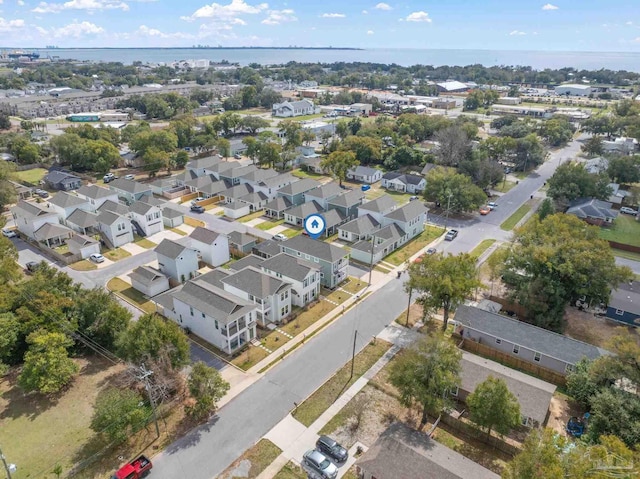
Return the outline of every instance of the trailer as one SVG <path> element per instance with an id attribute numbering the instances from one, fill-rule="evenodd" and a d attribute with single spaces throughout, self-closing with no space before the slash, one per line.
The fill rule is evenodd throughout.
<path id="1" fill-rule="evenodd" d="M 151 461 L 144 455 L 140 455 L 134 460 L 118 469 L 112 477 L 111 479 L 140 479 L 147 476 L 150 472 L 153 466 Z"/>

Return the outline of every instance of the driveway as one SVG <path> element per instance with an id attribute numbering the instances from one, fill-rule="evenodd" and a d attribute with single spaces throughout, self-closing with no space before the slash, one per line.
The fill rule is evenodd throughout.
<path id="1" fill-rule="evenodd" d="M 214 368 L 220 371 L 228 367 L 232 367 L 225 362 L 204 348 L 194 341 L 190 341 L 190 357 L 192 362 L 199 361 L 203 362 L 209 366 Z"/>

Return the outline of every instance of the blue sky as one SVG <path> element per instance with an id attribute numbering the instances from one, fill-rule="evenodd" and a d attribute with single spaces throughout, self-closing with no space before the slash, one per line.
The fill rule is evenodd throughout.
<path id="1" fill-rule="evenodd" d="M 428 48 L 593 51 L 640 51 L 640 0 L 635 0 L 561 0 L 551 2 L 527 0 L 461 0 L 417 1 L 411 0 L 382 2 L 355 0 L 292 0 L 280 1 L 226 0 L 210 3 L 200 0 L 0 0 L 0 44 L 15 47 L 39 47 L 50 44 L 66 47 L 83 47 L 190 46 L 194 44 L 233 46 L 336 46 L 382 48 Z"/>

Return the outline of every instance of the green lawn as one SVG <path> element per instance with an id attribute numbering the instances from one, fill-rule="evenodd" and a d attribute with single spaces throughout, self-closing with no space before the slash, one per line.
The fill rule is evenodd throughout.
<path id="1" fill-rule="evenodd" d="M 472 250 L 470 254 L 475 257 L 478 258 L 488 249 L 494 244 L 496 240 L 494 239 L 485 239 L 477 246 Z"/>
<path id="2" fill-rule="evenodd" d="M 238 221 L 242 223 L 245 223 L 254 219 L 264 216 L 265 212 L 262 210 L 253 213 L 245 216 L 239 219 Z"/>
<path id="3" fill-rule="evenodd" d="M 500 225 L 501 229 L 507 231 L 511 231 L 526 214 L 531 210 L 531 206 L 524 204 L 514 213 L 506 220 Z"/>
<path id="4" fill-rule="evenodd" d="M 640 262 L 640 253 L 636 253 L 617 249 L 613 248 L 612 251 L 614 255 L 619 257 L 626 258 L 631 260 Z"/>
<path id="5" fill-rule="evenodd" d="M 271 464 L 282 452 L 277 446 L 267 439 L 262 439 L 246 451 L 232 464 L 222 473 L 221 477 L 232 479 L 243 477 L 241 478 L 254 479 Z M 240 463 L 248 460 L 250 464 L 248 475 L 235 475 L 231 473 Z"/>
<path id="6" fill-rule="evenodd" d="M 110 250 L 104 253 L 104 256 L 109 259 L 113 261 L 118 261 L 127 257 L 131 256 L 131 254 L 127 251 L 120 248 L 115 248 L 117 249 Z"/>
<path id="7" fill-rule="evenodd" d="M 323 175 L 311 172 L 308 172 L 301 169 L 298 169 L 291 171 L 291 174 L 299 178 L 306 178 L 317 179 L 325 177 L 325 175 Z"/>
<path id="8" fill-rule="evenodd" d="M 155 304 L 147 299 L 142 293 L 136 290 L 128 283 L 118 278 L 112 278 L 107 284 L 107 289 L 108 289 L 124 299 L 128 302 L 132 303 L 147 313 L 155 313 L 156 311 Z"/>
<path id="9" fill-rule="evenodd" d="M 387 190 L 381 190 L 384 195 L 385 193 L 392 197 L 398 204 L 403 204 L 409 202 L 409 201 L 412 196 L 416 196 L 409 193 L 395 192 L 397 191 Z"/>
<path id="10" fill-rule="evenodd" d="M 265 231 L 269 230 L 275 227 L 284 223 L 284 219 L 281 219 L 276 221 L 268 220 L 265 221 L 256 225 L 255 224 L 255 228 Z"/>
<path id="11" fill-rule="evenodd" d="M 15 172 L 14 175 L 21 181 L 27 182 L 36 185 L 40 182 L 47 173 L 47 170 L 43 168 L 36 168 L 28 170 Z"/>
<path id="12" fill-rule="evenodd" d="M 322 386 L 303 402 L 299 406 L 293 413 L 294 417 L 303 424 L 308 427 L 349 387 L 367 371 L 371 368 L 380 357 L 392 346 L 388 343 L 379 339 L 374 342 L 369 344 L 355 357 L 353 378 L 349 379 L 351 368 L 351 362 L 346 364 L 332 377 Z"/>
<path id="13" fill-rule="evenodd" d="M 90 261 L 85 259 L 69 265 L 70 268 L 77 271 L 89 271 L 97 269 L 97 265 Z"/>
<path id="14" fill-rule="evenodd" d="M 285 235 L 287 238 L 291 238 L 298 235 L 302 233 L 303 229 L 299 229 L 287 228 L 280 232 L 280 233 Z"/>
<path id="15" fill-rule="evenodd" d="M 274 476 L 274 479 L 308 479 L 308 474 L 299 466 L 290 461 Z"/>
<path id="16" fill-rule="evenodd" d="M 356 294 L 366 287 L 367 283 L 359 278 L 353 277 L 348 277 L 346 281 L 339 287 L 355 295 Z"/>
<path id="17" fill-rule="evenodd" d="M 297 335 L 319 320 L 327 314 L 334 310 L 337 306 L 327 301 L 322 300 L 312 307 L 305 311 L 299 311 L 296 317 L 285 325 L 283 325 L 279 328 L 293 336 Z"/>
<path id="18" fill-rule="evenodd" d="M 607 240 L 634 246 L 640 246 L 640 222 L 636 220 L 634 216 L 623 214 L 619 214 L 615 220 L 613 226 L 608 228 L 600 228 L 600 237 Z"/>
<path id="19" fill-rule="evenodd" d="M 182 236 L 186 236 L 187 234 L 187 233 L 180 229 L 176 227 L 177 228 L 170 228 L 169 230 L 173 232 Z"/>
<path id="20" fill-rule="evenodd" d="M 316 119 L 324 117 L 323 116 L 322 112 L 318 114 L 313 114 L 293 117 L 292 120 L 297 121 L 303 121 Z"/>
<path id="21" fill-rule="evenodd" d="M 384 258 L 385 261 L 394 265 L 398 266 L 407 261 L 410 257 L 429 244 L 444 233 L 444 229 L 437 227 L 427 226 L 424 232 L 400 248 Z"/>
<path id="22" fill-rule="evenodd" d="M 148 249 L 154 248 L 157 244 L 145 238 L 135 235 L 134 236 L 134 243 L 139 246 L 143 248 Z"/>
<path id="23" fill-rule="evenodd" d="M 499 192 L 506 193 L 516 186 L 516 183 L 512 181 L 506 181 L 498 183 L 496 186 L 495 185 L 492 189 Z"/>

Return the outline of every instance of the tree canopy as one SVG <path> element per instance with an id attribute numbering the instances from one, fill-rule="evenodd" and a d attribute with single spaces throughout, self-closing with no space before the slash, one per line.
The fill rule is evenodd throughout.
<path id="1" fill-rule="evenodd" d="M 424 191 L 424 196 L 426 200 L 439 202 L 442 206 L 447 205 L 451 212 L 461 212 L 477 210 L 487 199 L 486 195 L 481 188 L 473 184 L 471 179 L 468 176 L 457 173 L 455 171 L 441 167 L 437 167 L 430 170 L 427 176 L 427 184 Z"/>
<path id="2" fill-rule="evenodd" d="M 334 151 L 326 157 L 321 160 L 320 165 L 322 168 L 328 170 L 334 177 L 338 178 L 341 186 L 346 177 L 348 170 L 358 165 L 359 163 L 354 153 L 350 151 Z"/>
<path id="3" fill-rule="evenodd" d="M 578 164 L 564 163 L 557 168 L 555 172 L 548 181 L 549 188 L 547 194 L 557 203 L 566 207 L 572 201 L 579 198 L 593 198 L 605 200 L 611 195 L 611 190 L 608 185 L 610 182 L 608 177 L 603 174 L 591 174 L 586 170 L 582 164 Z"/>
<path id="4" fill-rule="evenodd" d="M 469 408 L 470 414 L 470 419 L 479 426 L 487 429 L 489 435 L 493 429 L 502 435 L 509 433 L 512 429 L 519 425 L 521 421 L 520 406 L 518 400 L 509 390 L 504 380 L 490 376 L 476 387 L 474 391 L 466 398 L 465 402 Z"/>

